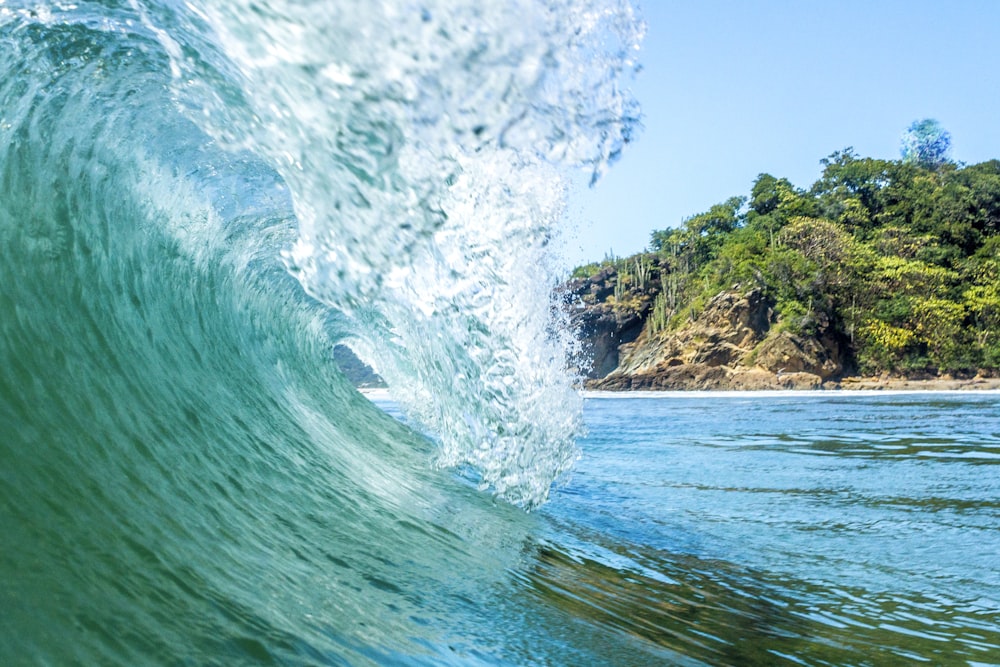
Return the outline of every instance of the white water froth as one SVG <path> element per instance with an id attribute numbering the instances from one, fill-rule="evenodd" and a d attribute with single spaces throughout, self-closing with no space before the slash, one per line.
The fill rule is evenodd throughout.
<path id="1" fill-rule="evenodd" d="M 440 439 L 440 464 L 475 466 L 486 486 L 515 503 L 531 506 L 543 501 L 553 480 L 573 463 L 582 405 L 565 370 L 566 341 L 551 295 L 559 268 L 552 249 L 558 246 L 568 170 L 584 168 L 596 178 L 615 160 L 637 126 L 637 110 L 620 82 L 633 71 L 642 28 L 627 0 L 507 0 L 500 2 L 274 2 L 191 0 L 180 20 L 206 37 L 200 60 L 171 53 L 177 96 L 205 129 L 227 147 L 249 150 L 267 159 L 290 187 L 300 238 L 285 254 L 290 268 L 311 295 L 346 314 L 353 323 L 352 346 L 388 380 L 398 401 Z"/>

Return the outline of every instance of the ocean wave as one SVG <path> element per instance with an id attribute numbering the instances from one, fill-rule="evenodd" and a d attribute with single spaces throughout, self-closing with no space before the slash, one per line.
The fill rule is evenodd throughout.
<path id="1" fill-rule="evenodd" d="M 5 540 L 0 555 L 0 662 L 64 664 L 438 662 L 456 659 L 448 638 L 490 621 L 468 610 L 519 555 L 531 518 L 512 506 L 495 507 L 483 488 L 516 506 L 535 507 L 575 459 L 581 403 L 564 371 L 564 348 L 549 302 L 567 169 L 599 175 L 632 137 L 638 116 L 619 79 L 631 69 L 638 24 L 626 2 L 374 3 L 130 2 L 0 5 L 0 240 L 0 512 Z M 345 382 L 333 364 L 333 346 L 344 341 L 375 366 L 421 428 L 413 431 L 383 414 Z"/>

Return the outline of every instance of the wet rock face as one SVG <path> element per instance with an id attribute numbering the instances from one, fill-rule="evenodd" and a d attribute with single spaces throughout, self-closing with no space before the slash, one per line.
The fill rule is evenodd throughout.
<path id="1" fill-rule="evenodd" d="M 581 340 L 581 349 L 577 359 L 581 375 L 589 379 L 605 377 L 618 367 L 620 359 L 619 354 L 620 347 L 635 340 L 642 330 L 643 320 L 637 313 L 625 312 L 616 312 L 610 308 L 595 308 L 581 313 L 575 319 L 573 325 Z"/>
<path id="2" fill-rule="evenodd" d="M 634 295 L 627 304 L 611 303 L 608 298 L 614 294 L 617 275 L 613 269 L 605 269 L 590 277 L 572 280 L 565 287 L 560 295 L 563 303 L 569 314 L 570 324 L 580 341 L 580 349 L 572 361 L 580 375 L 587 379 L 603 378 L 619 367 L 621 347 L 636 340 L 642 331 L 652 298 L 646 294 Z"/>

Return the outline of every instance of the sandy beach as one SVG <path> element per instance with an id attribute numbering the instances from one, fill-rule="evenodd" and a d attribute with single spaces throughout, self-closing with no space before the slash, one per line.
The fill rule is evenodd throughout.
<path id="1" fill-rule="evenodd" d="M 962 379 L 946 377 L 919 380 L 902 378 L 855 377 L 848 377 L 834 383 L 824 383 L 823 390 L 906 391 L 922 391 L 929 392 L 952 391 L 995 391 L 1000 390 L 1000 378 L 977 377 Z"/>

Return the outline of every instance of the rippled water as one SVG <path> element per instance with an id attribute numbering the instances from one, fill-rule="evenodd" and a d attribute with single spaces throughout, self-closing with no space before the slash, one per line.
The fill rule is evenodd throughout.
<path id="1" fill-rule="evenodd" d="M 533 560 L 515 571 L 505 596 L 531 598 L 545 622 L 529 622 L 533 641 L 542 646 L 578 630 L 572 642 L 591 647 L 590 664 L 833 665 L 980 665 L 1000 662 L 1000 396 L 985 394 L 816 394 L 599 396 L 587 399 L 584 413 L 590 434 L 580 442 L 584 455 L 570 480 L 538 514 Z M 614 637 L 614 653 L 601 647 L 600 637 Z"/>

